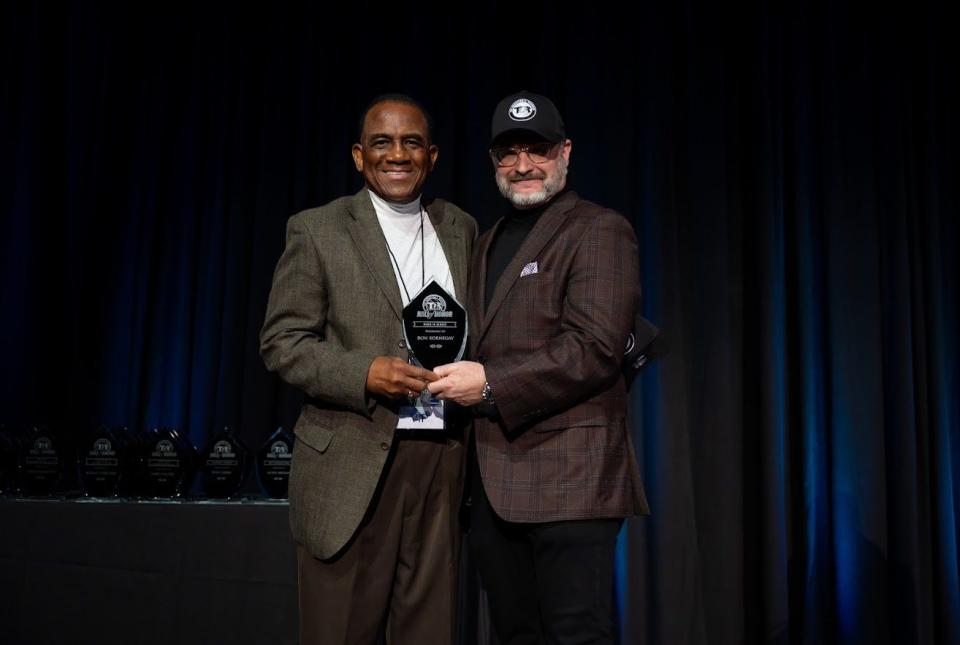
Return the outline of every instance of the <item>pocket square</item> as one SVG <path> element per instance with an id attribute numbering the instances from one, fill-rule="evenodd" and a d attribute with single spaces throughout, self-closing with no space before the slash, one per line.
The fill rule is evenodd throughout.
<path id="1" fill-rule="evenodd" d="M 520 277 L 538 273 L 538 263 L 536 261 L 528 263 L 524 266 L 520 274 Z"/>

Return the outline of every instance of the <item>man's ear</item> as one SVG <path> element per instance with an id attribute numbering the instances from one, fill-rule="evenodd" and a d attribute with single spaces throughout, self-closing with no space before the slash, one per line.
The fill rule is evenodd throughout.
<path id="1" fill-rule="evenodd" d="M 363 172 L 363 162 L 362 147 L 360 143 L 355 143 L 352 147 L 351 152 L 356 169 L 359 172 Z"/>

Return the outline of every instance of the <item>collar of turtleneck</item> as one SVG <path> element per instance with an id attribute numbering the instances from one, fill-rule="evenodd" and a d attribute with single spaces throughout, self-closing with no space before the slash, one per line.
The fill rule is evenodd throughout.
<path id="1" fill-rule="evenodd" d="M 536 223 L 545 210 L 564 194 L 566 189 L 554 196 L 549 200 L 533 208 L 525 209 L 519 209 L 512 207 L 506 215 L 504 223 L 504 227 L 514 230 L 525 230 L 529 231 Z"/>
<path id="2" fill-rule="evenodd" d="M 371 190 L 368 190 L 371 200 L 376 211 L 382 215 L 391 215 L 397 217 L 408 217 L 414 215 L 419 215 L 421 208 L 421 199 L 419 195 L 413 201 L 406 203 L 398 203 L 385 200 Z"/>

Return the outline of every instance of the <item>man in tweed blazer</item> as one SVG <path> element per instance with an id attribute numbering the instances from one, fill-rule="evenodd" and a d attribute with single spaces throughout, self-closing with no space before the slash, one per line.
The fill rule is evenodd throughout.
<path id="1" fill-rule="evenodd" d="M 466 295 L 467 264 L 477 232 L 475 220 L 455 206 L 439 199 L 421 206 L 419 189 L 437 158 L 426 113 L 409 96 L 389 95 L 376 99 L 364 114 L 359 142 L 353 146 L 353 158 L 367 185 L 359 192 L 290 218 L 285 249 L 277 265 L 261 336 L 261 352 L 267 366 L 307 395 L 294 431 L 296 436 L 289 490 L 291 531 L 298 545 L 301 643 L 376 643 L 385 634 L 394 643 L 450 643 L 453 637 L 459 538 L 458 514 L 463 466 L 462 427 L 457 428 L 447 414 L 447 429 L 425 435 L 397 429 L 399 407 L 438 376 L 408 363 L 401 321 L 401 309 L 431 276 L 460 299 Z"/>
<path id="2" fill-rule="evenodd" d="M 523 92 L 505 98 L 494 112 L 491 151 L 498 187 L 514 208 L 479 240 L 472 261 L 468 305 L 471 318 L 471 351 L 477 362 L 463 361 L 434 369 L 442 378 L 428 386 L 441 397 L 474 406 L 483 414 L 475 421 L 476 469 L 472 484 L 470 542 L 490 604 L 492 621 L 501 645 L 517 643 L 612 643 L 612 591 L 615 542 L 623 517 L 648 512 L 626 418 L 626 391 L 621 365 L 640 296 L 636 239 L 632 227 L 620 214 L 586 201 L 564 187 L 571 146 L 558 111 L 546 97 Z"/>

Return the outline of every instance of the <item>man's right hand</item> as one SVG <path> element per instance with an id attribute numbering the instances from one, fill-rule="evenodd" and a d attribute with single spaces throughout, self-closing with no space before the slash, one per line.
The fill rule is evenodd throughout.
<path id="1" fill-rule="evenodd" d="M 438 380 L 439 376 L 428 370 L 413 365 L 402 359 L 396 357 L 378 356 L 372 362 L 367 374 L 366 388 L 371 394 L 384 396 L 394 399 L 411 395 L 418 395 L 426 387 L 427 383 Z"/>

